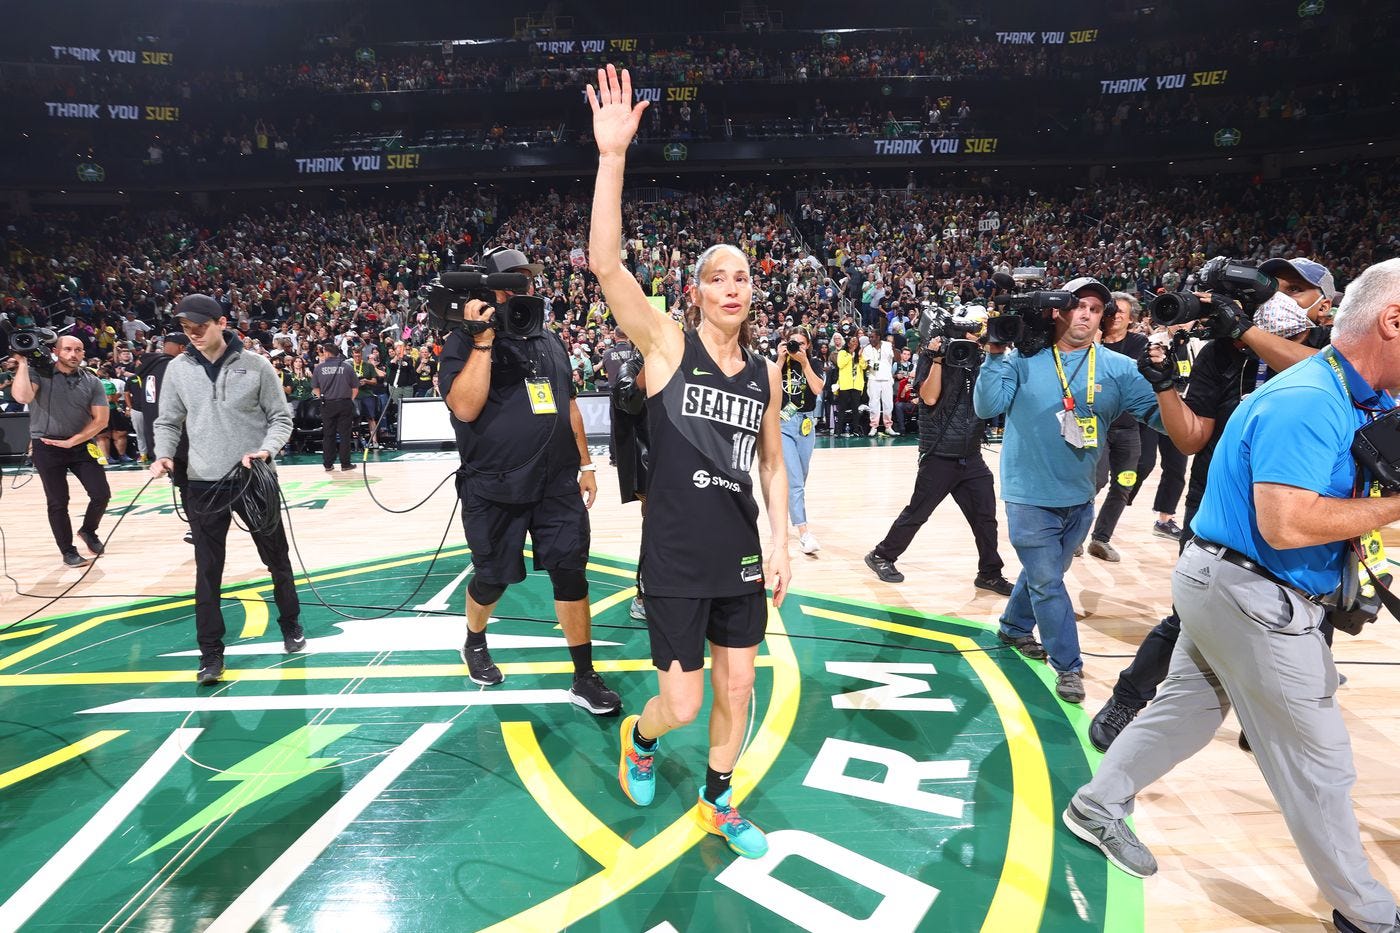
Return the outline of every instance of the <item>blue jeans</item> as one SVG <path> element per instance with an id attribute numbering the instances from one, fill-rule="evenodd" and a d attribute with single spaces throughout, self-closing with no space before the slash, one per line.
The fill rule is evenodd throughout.
<path id="1" fill-rule="evenodd" d="M 799 526 L 807 524 L 805 508 L 805 484 L 816 439 L 813 413 L 796 412 L 790 419 L 781 422 L 782 446 L 788 481 L 789 520 L 792 525 Z M 802 434 L 801 427 L 805 419 L 810 426 L 806 436 Z"/>
<path id="2" fill-rule="evenodd" d="M 1051 666 L 1056 672 L 1077 671 L 1083 667 L 1075 617 L 1063 578 L 1071 563 L 1074 549 L 1082 544 L 1088 534 L 1093 514 L 1093 502 L 1067 507 L 1045 507 L 1005 502 L 1009 538 L 1023 567 L 1000 621 L 1002 631 L 1010 637 L 1028 636 L 1037 625 Z"/>

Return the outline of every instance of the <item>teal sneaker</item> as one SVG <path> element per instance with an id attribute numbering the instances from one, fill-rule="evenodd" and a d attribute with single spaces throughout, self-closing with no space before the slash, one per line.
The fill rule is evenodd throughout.
<path id="1" fill-rule="evenodd" d="M 726 792 L 714 803 L 707 800 L 702 789 L 699 795 L 699 801 L 696 811 L 698 821 L 707 832 L 722 836 L 735 853 L 746 858 L 760 858 L 769 851 L 766 836 L 762 831 L 746 820 L 730 804 L 732 789 Z"/>
<path id="2" fill-rule="evenodd" d="M 625 717 L 620 726 L 621 747 L 618 777 L 622 790 L 631 801 L 640 806 L 646 806 L 652 803 L 655 793 L 654 755 L 659 745 L 659 740 L 649 754 L 640 753 L 633 741 L 635 724 L 641 719 L 639 714 Z"/>

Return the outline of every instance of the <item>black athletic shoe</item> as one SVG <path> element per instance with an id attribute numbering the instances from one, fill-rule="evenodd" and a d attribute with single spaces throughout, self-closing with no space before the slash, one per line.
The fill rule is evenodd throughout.
<path id="1" fill-rule="evenodd" d="M 201 666 L 197 673 L 197 680 L 200 686 L 212 685 L 220 680 L 224 672 L 224 666 L 222 658 L 201 660 Z"/>
<path id="2" fill-rule="evenodd" d="M 306 645 L 306 640 L 303 629 L 298 622 L 284 623 L 281 627 L 285 652 L 290 654 L 302 651 Z"/>
<path id="3" fill-rule="evenodd" d="M 1237 741 L 1238 747 L 1243 751 L 1247 753 L 1252 753 L 1252 749 L 1249 741 L 1245 733 L 1241 732 Z"/>
<path id="4" fill-rule="evenodd" d="M 64 563 L 71 567 L 78 567 L 86 565 L 89 561 L 81 556 L 75 548 L 71 548 L 66 551 L 62 555 Z"/>
<path id="5" fill-rule="evenodd" d="M 1114 699 L 1110 699 L 1108 703 L 1094 716 L 1088 730 L 1088 735 L 1093 746 L 1100 752 L 1106 752 L 1118 735 L 1134 720 L 1139 711 L 1130 708 Z"/>
<path id="6" fill-rule="evenodd" d="M 607 716 L 617 715 L 621 709 L 621 698 L 616 692 L 608 688 L 598 673 L 591 670 L 587 673 L 575 676 L 569 694 L 571 701 L 594 715 Z"/>
<path id="7" fill-rule="evenodd" d="M 194 538 L 193 534 L 191 530 L 187 530 L 184 535 L 183 538 L 184 543 L 191 545 L 195 544 L 194 543 Z"/>
<path id="8" fill-rule="evenodd" d="M 902 583 L 906 577 L 898 571 L 892 562 L 877 556 L 873 550 L 865 556 L 864 563 L 878 576 L 881 581 L 888 583 Z"/>
<path id="9" fill-rule="evenodd" d="M 505 676 L 493 662 L 487 648 L 484 644 L 475 648 L 468 644 L 464 644 L 461 653 L 464 663 L 468 666 L 469 677 L 473 682 L 483 686 L 493 686 L 502 683 Z"/>
<path id="10" fill-rule="evenodd" d="M 1000 574 L 992 576 L 979 576 L 974 579 L 973 583 L 976 588 L 988 590 L 1003 596 L 1009 597 L 1015 588 L 1013 583 Z"/>
<path id="11" fill-rule="evenodd" d="M 95 533 L 80 530 L 77 535 L 83 542 L 89 551 L 95 556 L 102 556 L 105 552 L 105 548 L 101 541 Z"/>

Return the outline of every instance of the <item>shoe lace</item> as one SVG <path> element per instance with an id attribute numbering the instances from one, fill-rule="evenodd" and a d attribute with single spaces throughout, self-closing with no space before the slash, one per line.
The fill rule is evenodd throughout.
<path id="1" fill-rule="evenodd" d="M 716 826 L 727 830 L 729 834 L 734 835 L 744 832 L 749 826 L 748 822 L 739 814 L 737 810 L 731 807 L 720 808 L 716 806 L 715 821 Z"/>
<path id="2" fill-rule="evenodd" d="M 637 751 L 635 747 L 629 752 L 628 756 L 631 768 L 640 777 L 645 777 L 650 773 L 654 764 L 654 755 L 645 755 Z"/>
<path id="3" fill-rule="evenodd" d="M 1123 705 L 1115 703 L 1104 714 L 1105 724 L 1115 728 L 1120 731 L 1135 719 L 1136 712 Z"/>

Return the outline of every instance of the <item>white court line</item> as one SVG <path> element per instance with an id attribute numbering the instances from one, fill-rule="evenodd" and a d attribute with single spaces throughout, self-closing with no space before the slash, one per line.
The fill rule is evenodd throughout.
<path id="1" fill-rule="evenodd" d="M 17 931 L 78 869 L 127 818 L 184 755 L 185 751 L 201 732 L 203 728 L 182 728 L 174 731 L 150 757 L 79 831 L 0 907 L 0 931 Z"/>
<path id="2" fill-rule="evenodd" d="M 424 724 L 342 797 L 255 880 L 205 929 L 205 933 L 242 933 L 252 928 L 335 839 L 426 750 L 451 727 L 451 723 Z"/>
<path id="3" fill-rule="evenodd" d="M 437 612 L 449 610 L 449 600 L 451 596 L 473 569 L 473 562 L 469 560 L 463 570 L 447 585 L 428 601 L 413 607 L 415 611 L 428 611 Z"/>
<path id="4" fill-rule="evenodd" d="M 277 695 L 228 697 L 222 696 L 179 698 L 138 698 L 80 711 L 80 714 L 129 713 L 217 712 L 292 710 L 366 709 L 508 705 L 539 705 L 572 702 L 568 691 L 559 689 L 515 690 L 354 694 Z"/>

